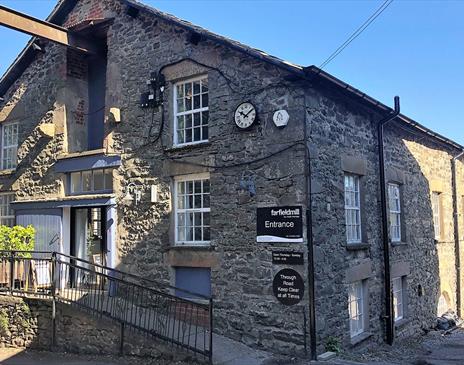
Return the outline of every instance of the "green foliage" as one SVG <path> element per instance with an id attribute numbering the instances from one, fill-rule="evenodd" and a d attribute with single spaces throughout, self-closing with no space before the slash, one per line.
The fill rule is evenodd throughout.
<path id="1" fill-rule="evenodd" d="M 0 336 L 5 336 L 9 329 L 9 321 L 7 313 L 4 310 L 0 310 Z"/>
<path id="2" fill-rule="evenodd" d="M 0 225 L 0 250 L 5 250 L 9 251 L 13 250 L 18 251 L 32 251 L 34 248 L 35 228 L 31 225 L 26 227 L 18 226 L 11 227 Z M 18 253 L 17 256 L 22 257 L 30 257 L 30 254 L 26 253 Z"/>
<path id="3" fill-rule="evenodd" d="M 31 315 L 31 311 L 29 306 L 25 303 L 22 303 L 20 309 L 26 316 L 30 316 Z"/>
<path id="4" fill-rule="evenodd" d="M 325 346 L 325 350 L 328 351 L 337 353 L 337 354 L 341 352 L 341 347 L 339 339 L 331 336 L 330 335 L 327 339 Z"/>

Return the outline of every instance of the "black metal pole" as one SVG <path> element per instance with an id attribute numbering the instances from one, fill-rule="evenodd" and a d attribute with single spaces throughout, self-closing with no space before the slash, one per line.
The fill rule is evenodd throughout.
<path id="1" fill-rule="evenodd" d="M 209 342 L 209 363 L 212 364 L 213 362 L 213 299 L 212 296 L 209 300 L 209 329 L 210 333 Z"/>
<path id="2" fill-rule="evenodd" d="M 457 196 L 457 188 L 456 165 L 456 161 L 464 155 L 464 151 L 461 152 L 451 160 L 452 180 L 452 189 L 453 211 L 454 234 L 455 246 L 455 260 L 456 282 L 456 304 L 457 316 L 461 318 L 461 284 L 460 253 L 459 221 L 458 215 Z"/>
<path id="3" fill-rule="evenodd" d="M 390 345 L 392 345 L 394 340 L 394 322 L 392 306 L 391 280 L 390 265 L 390 246 L 388 228 L 387 193 L 386 195 L 385 161 L 384 156 L 384 125 L 394 119 L 400 112 L 399 96 L 395 96 L 395 109 L 385 118 L 378 122 L 378 142 L 379 164 L 381 202 L 382 234 L 384 261 L 384 279 L 385 301 L 385 310 L 386 312 L 384 317 L 386 322 L 386 342 Z"/>
<path id="4" fill-rule="evenodd" d="M 122 356 L 124 355 L 124 346 L 125 328 L 125 324 L 122 320 L 120 323 L 120 342 L 119 355 Z"/>
<path id="5" fill-rule="evenodd" d="M 56 252 L 52 252 L 51 265 L 51 278 L 52 284 L 51 288 L 52 300 L 52 326 L 51 345 L 52 351 L 55 349 L 56 345 L 56 290 L 57 286 L 56 281 Z"/>

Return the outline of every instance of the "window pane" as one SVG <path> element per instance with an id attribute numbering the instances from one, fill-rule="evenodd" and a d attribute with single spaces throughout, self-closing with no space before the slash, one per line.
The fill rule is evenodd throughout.
<path id="1" fill-rule="evenodd" d="M 200 102 L 200 95 L 195 95 L 193 98 L 193 108 L 195 109 L 199 109 L 201 107 Z"/>
<path id="2" fill-rule="evenodd" d="M 92 187 L 91 184 L 92 176 L 91 171 L 83 171 L 82 174 L 82 191 L 89 192 L 87 191 L 91 191 Z"/>
<path id="3" fill-rule="evenodd" d="M 203 107 L 208 107 L 208 102 L 209 104 L 208 98 L 208 94 L 203 94 L 202 97 L 202 107 L 205 108 Z"/>
<path id="4" fill-rule="evenodd" d="M 73 172 L 75 173 L 71 173 L 71 192 L 73 193 L 80 192 L 82 191 L 81 182 L 81 173 L 79 172 Z"/>
<path id="5" fill-rule="evenodd" d="M 349 286 L 348 299 L 348 307 L 350 322 L 350 333 L 352 337 L 356 336 L 364 332 L 364 317 L 363 298 L 364 294 L 363 289 L 363 281 L 353 283 Z"/>
<path id="6" fill-rule="evenodd" d="M 95 191 L 104 190 L 104 175 L 103 170 L 95 170 L 93 171 L 94 189 Z"/>
<path id="7" fill-rule="evenodd" d="M 105 186 L 104 189 L 109 191 L 113 191 L 113 169 L 105 169 L 104 171 L 105 179 L 104 177 L 104 182 Z"/>

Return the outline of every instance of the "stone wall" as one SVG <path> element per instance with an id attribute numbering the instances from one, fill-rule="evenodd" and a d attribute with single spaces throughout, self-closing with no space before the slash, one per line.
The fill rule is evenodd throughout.
<path id="1" fill-rule="evenodd" d="M 256 207 L 298 204 L 307 208 L 305 142 L 309 144 L 312 173 L 312 207 L 314 222 L 317 335 L 321 350 L 329 337 L 335 337 L 347 348 L 354 346 L 349 334 L 347 291 L 350 281 L 362 274 L 367 281 L 369 294 L 368 333 L 362 344 L 382 341 L 384 336 L 383 252 L 381 234 L 376 122 L 384 116 L 342 93 L 320 84 L 290 80 L 288 72 L 209 39 L 191 42 L 191 31 L 143 11 L 133 18 L 118 0 L 81 0 L 63 23 L 68 27 L 93 17 L 114 18 L 107 32 L 108 51 L 105 135 L 107 151 L 121 155 L 122 164 L 114 173 L 114 198 L 117 203 L 117 226 L 118 268 L 168 284 L 175 284 L 174 267 L 210 267 L 216 331 L 252 345 L 284 353 L 304 353 L 304 314 L 308 312 L 308 296 L 297 306 L 283 307 L 272 294 L 272 278 L 283 266 L 272 265 L 272 250 L 296 249 L 307 256 L 306 241 L 301 244 L 264 245 L 256 243 Z M 404 243 L 392 247 L 391 262 L 398 272 L 407 273 L 409 320 L 398 327 L 398 334 L 416 333 L 433 325 L 440 293 L 447 292 L 451 307 L 455 301 L 456 284 L 450 192 L 450 157 L 454 152 L 428 135 L 393 123 L 386 130 L 386 157 L 389 176 L 401 180 L 406 223 Z M 20 166 L 15 172 L 1 172 L 0 181 L 3 191 L 14 190 L 19 201 L 64 198 L 62 176 L 53 172 L 53 165 L 58 155 L 82 149 L 74 134 L 86 127 L 85 75 L 78 63 L 61 46 L 46 44 L 45 53 L 39 54 L 26 71 L 9 90 L 0 106 L 0 121 L 20 117 Z M 172 191 L 174 177 L 206 172 L 211 176 L 211 244 L 206 247 L 175 247 Z M 209 142 L 181 148 L 173 145 L 173 86 L 178 80 L 207 74 L 209 85 Z M 362 245 L 346 246 L 343 171 L 362 175 L 363 223 Z M 138 105 L 139 95 L 147 90 L 146 81 L 152 72 L 162 72 L 167 82 L 163 97 L 163 107 L 148 111 Z M 445 234 L 442 241 L 434 243 L 430 195 L 434 184 L 442 185 Z M 233 123 L 233 110 L 243 101 L 251 101 L 257 106 L 259 122 L 251 130 L 239 131 Z M 127 206 L 120 203 L 131 181 L 142 188 L 141 202 Z M 277 129 L 272 121 L 273 111 L 286 108 L 290 115 L 288 127 Z M 39 134 L 38 125 L 45 122 L 53 122 L 56 133 L 51 139 Z M 461 231 L 464 238 L 464 190 L 459 183 Z M 114 122 L 108 113 L 112 106 L 121 109 L 121 123 Z M 159 191 L 158 202 L 150 202 L 149 185 L 156 185 Z M 307 265 L 294 267 L 307 279 Z M 464 180 L 464 167 L 458 162 L 459 182 Z M 252 184 L 255 194 L 243 187 Z"/>
<path id="2" fill-rule="evenodd" d="M 335 90 L 328 87 L 317 91 L 307 90 L 309 141 L 311 148 L 315 250 L 317 321 L 318 341 L 321 347 L 331 337 L 337 339 L 346 349 L 357 348 L 384 340 L 385 330 L 382 318 L 385 314 L 383 252 L 381 233 L 381 215 L 376 122 L 383 117 Z M 406 276 L 405 318 L 396 324 L 395 334 L 397 338 L 420 333 L 434 326 L 439 312 L 438 305 L 446 298 L 445 309 L 456 310 L 456 280 L 451 181 L 451 157 L 457 154 L 456 149 L 402 123 L 392 122 L 385 129 L 386 182 L 399 184 L 401 193 L 402 215 L 403 224 L 401 242 L 390 244 L 391 277 Z M 350 245 L 346 243 L 343 176 L 345 172 L 361 175 L 362 238 L 362 244 Z M 358 338 L 350 338 L 348 307 L 348 287 L 352 278 L 366 279 L 368 288 L 368 317 L 366 333 Z M 443 235 L 438 241 L 434 241 L 434 231 L 431 195 L 434 190 L 441 193 Z M 458 185 L 462 186 L 462 163 L 458 161 Z M 458 209 L 462 220 L 462 204 Z"/>
<path id="3" fill-rule="evenodd" d="M 57 303 L 56 322 L 56 347 L 51 344 L 52 326 L 51 316 L 52 305 L 50 300 L 42 299 L 24 299 L 16 297 L 0 296 L 0 347 L 27 348 L 91 355 L 116 355 L 120 353 L 121 328 L 117 322 L 108 319 L 95 317 L 90 314 L 65 304 Z M 150 363 L 155 360 L 157 364 L 187 363 L 191 364 L 204 363 L 204 359 L 197 359 L 182 351 L 173 351 L 170 346 L 152 338 L 127 330 L 125 332 L 123 352 L 125 356 L 132 356 L 144 358 Z"/>

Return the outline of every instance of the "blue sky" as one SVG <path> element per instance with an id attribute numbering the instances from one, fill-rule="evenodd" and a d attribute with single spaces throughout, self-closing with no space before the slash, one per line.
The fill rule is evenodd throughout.
<path id="1" fill-rule="evenodd" d="M 464 1 L 417 1 L 395 0 L 385 12 L 335 59 L 324 69 L 388 105 L 392 105 L 394 95 L 400 95 L 403 113 L 430 128 L 464 145 L 463 115 L 461 108 L 464 103 Z M 380 6 L 383 1 L 371 0 L 357 1 L 253 0 L 247 1 L 144 0 L 148 4 L 211 30 L 290 61 L 303 65 L 319 65 L 362 23 Z M 0 27 L 0 42 L 1 46 L 0 73 L 4 72 L 25 44 L 28 37 L 17 32 Z M 55 0 L 0 0 L 0 4 L 22 11 L 39 18 L 45 18 L 54 6 Z"/>

